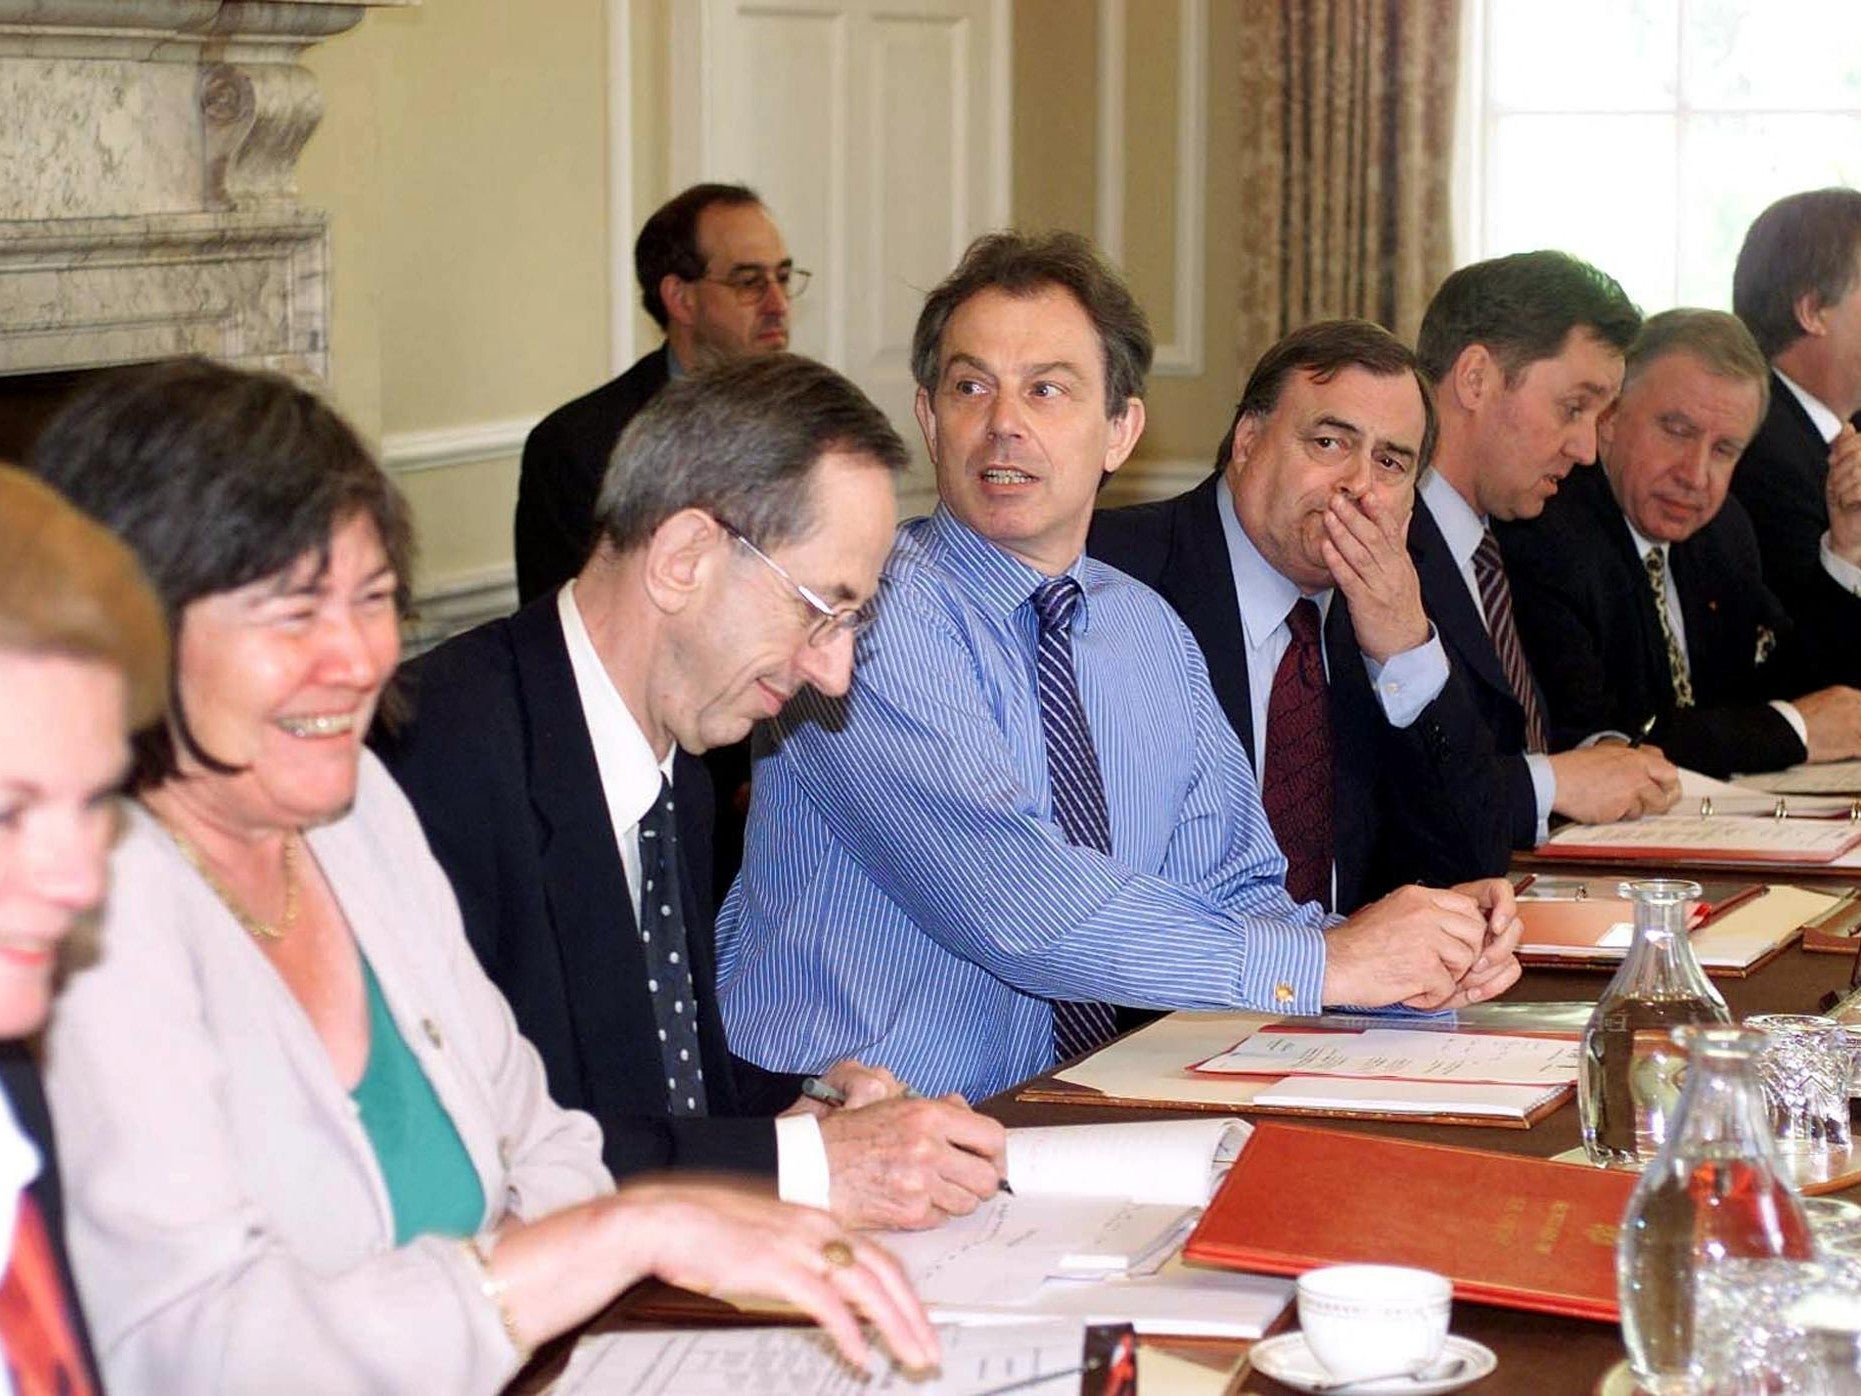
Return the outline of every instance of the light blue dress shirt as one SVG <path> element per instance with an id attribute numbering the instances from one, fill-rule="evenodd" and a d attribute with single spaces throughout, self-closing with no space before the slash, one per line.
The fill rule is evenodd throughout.
<path id="1" fill-rule="evenodd" d="M 1214 698 L 1198 646 L 1162 598 L 1120 572 L 1086 557 L 1069 569 L 1085 593 L 1073 630 L 1075 669 L 1107 792 L 1113 855 L 1066 843 L 1053 821 L 1036 686 L 1037 622 L 1028 598 L 1045 577 L 940 511 L 904 526 L 886 569 L 877 625 L 862 638 L 850 694 L 836 702 L 805 692 L 774 722 L 757 765 L 743 871 L 718 919 L 720 1001 L 733 1051 L 771 1069 L 814 1070 L 848 1056 L 884 1065 L 919 1090 L 985 1096 L 1052 1065 L 1052 998 L 1095 998 L 1137 1006 L 1318 1012 L 1328 919 L 1315 903 L 1294 906 L 1245 754 Z"/>

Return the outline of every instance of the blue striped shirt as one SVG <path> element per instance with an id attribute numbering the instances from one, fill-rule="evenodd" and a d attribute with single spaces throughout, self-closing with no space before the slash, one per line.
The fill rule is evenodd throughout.
<path id="1" fill-rule="evenodd" d="M 805 692 L 773 723 L 756 766 L 743 871 L 719 917 L 719 992 L 732 1051 L 775 1070 L 816 1070 L 850 1055 L 884 1065 L 919 1090 L 985 1096 L 1052 1065 L 1051 998 L 1100 999 L 1132 1006 L 1318 1012 L 1326 919 L 1316 904 L 1294 906 L 1244 751 L 1217 705 L 1197 643 L 1161 598 L 1123 573 L 1084 557 L 1071 570 L 1084 595 L 1071 632 L 1081 697 L 1105 782 L 1113 855 L 1067 843 L 1053 820 L 1035 675 L 1038 625 L 1029 597 L 1045 578 L 940 510 L 903 526 L 886 568 L 878 623 L 862 638 L 852 688 L 840 701 Z"/>

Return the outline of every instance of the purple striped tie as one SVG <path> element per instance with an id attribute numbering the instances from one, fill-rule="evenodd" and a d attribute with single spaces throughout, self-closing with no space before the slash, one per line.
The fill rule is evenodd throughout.
<path id="1" fill-rule="evenodd" d="M 1490 528 L 1485 530 L 1473 556 L 1474 570 L 1488 629 L 1505 677 L 1524 714 L 1526 752 L 1541 753 L 1547 749 L 1545 721 L 1540 700 L 1514 622 L 1511 593 L 1496 539 Z"/>
<path id="2" fill-rule="evenodd" d="M 1100 768 L 1077 688 L 1069 630 L 1082 596 L 1079 584 L 1068 575 L 1049 578 L 1033 593 L 1032 601 L 1040 622 L 1037 658 L 1037 684 L 1054 819 L 1069 842 L 1107 854 L 1111 852 L 1108 810 Z M 1089 1051 L 1115 1035 L 1114 1010 L 1103 1002 L 1055 1000 L 1052 1006 L 1055 1060 L 1064 1061 Z"/>

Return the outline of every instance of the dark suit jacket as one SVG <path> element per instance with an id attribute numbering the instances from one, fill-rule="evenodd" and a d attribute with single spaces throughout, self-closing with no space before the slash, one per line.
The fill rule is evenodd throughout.
<path id="1" fill-rule="evenodd" d="M 1649 738 L 1678 764 L 1721 778 L 1740 770 L 1769 770 L 1804 760 L 1804 749 L 1787 722 L 1766 700 L 1794 696 L 1788 618 L 1762 581 L 1756 541 L 1742 507 L 1731 497 L 1711 522 L 1668 552 L 1681 606 L 1695 707 L 1676 709 L 1664 640 L 1646 571 L 1602 468 L 1574 471 L 1537 520 L 1495 524 L 1507 565 L 1521 637 L 1545 692 L 1554 748 L 1567 747 L 1600 730 L 1636 733 L 1651 715 L 1657 719 Z"/>
<path id="2" fill-rule="evenodd" d="M 1376 700 L 1342 594 L 1330 604 L 1325 630 L 1334 741 L 1334 850 L 1338 912 L 1348 913 L 1399 884 L 1417 880 L 1445 884 L 1505 872 L 1510 851 L 1504 820 L 1499 816 L 1491 745 L 1461 679 L 1451 672 L 1443 690 L 1408 729 L 1392 728 Z M 1231 724 L 1253 758 L 1254 736 L 1241 616 L 1219 512 L 1228 497 L 1219 473 L 1177 499 L 1095 514 L 1087 551 L 1152 587 L 1171 603 L 1203 648 L 1214 690 Z"/>
<path id="3" fill-rule="evenodd" d="M 1537 797 L 1525 757 L 1525 715 L 1503 672 L 1482 615 L 1427 504 L 1418 494 L 1408 533 L 1408 546 L 1420 579 L 1424 604 L 1453 664 L 1465 680 L 1495 750 L 1495 775 L 1513 848 L 1534 847 L 1537 833 Z"/>
<path id="4" fill-rule="evenodd" d="M 41 1170 L 29 1190 L 43 1217 L 67 1301 L 69 1319 L 96 1388 L 101 1390 L 88 1330 L 72 1278 L 66 1248 L 57 1151 L 51 1119 L 37 1069 L 27 1042 L 11 1040 L 0 1042 L 0 1084 L 21 1131 L 31 1140 L 41 1155 Z"/>
<path id="5" fill-rule="evenodd" d="M 668 350 L 663 344 L 640 359 L 619 377 L 549 413 L 528 435 L 523 449 L 514 527 L 514 546 L 520 604 L 526 604 L 554 591 L 580 571 L 592 547 L 594 506 L 611 454 L 626 425 L 669 381 Z"/>
<path id="6" fill-rule="evenodd" d="M 554 593 L 582 569 L 592 548 L 594 513 L 601 483 L 618 439 L 634 416 L 670 382 L 669 348 L 663 344 L 637 361 L 624 374 L 547 415 L 529 434 L 523 450 L 513 535 L 520 605 Z M 702 759 L 720 796 L 713 843 L 712 895 L 720 902 L 741 864 L 751 766 L 748 740 L 708 751 Z"/>
<path id="7" fill-rule="evenodd" d="M 605 1160 L 616 1175 L 665 1166 L 774 1170 L 774 1133 L 767 1115 L 796 1098 L 799 1078 L 773 1076 L 730 1057 L 717 1005 L 709 866 L 712 799 L 703 766 L 683 753 L 676 756 L 674 781 L 685 871 L 684 903 L 711 1119 L 667 1117 L 657 1037 L 629 894 L 553 595 L 452 639 L 403 667 L 415 712 L 392 733 L 378 729 L 371 739 L 413 803 L 459 898 L 470 943 L 544 1060 L 551 1094 L 559 1103 L 591 1112 L 603 1127 Z"/>
<path id="8" fill-rule="evenodd" d="M 1853 639 L 1861 630 L 1861 601 L 1830 578 L 1820 564 L 1819 544 L 1829 524 L 1825 494 L 1829 449 L 1793 392 L 1773 372 L 1768 413 L 1743 454 L 1733 476 L 1730 490 L 1746 511 L 1757 538 L 1764 581 L 1792 618 L 1805 646 L 1815 646 L 1823 661 L 1820 675 L 1828 682 L 1861 683 L 1861 653 Z"/>

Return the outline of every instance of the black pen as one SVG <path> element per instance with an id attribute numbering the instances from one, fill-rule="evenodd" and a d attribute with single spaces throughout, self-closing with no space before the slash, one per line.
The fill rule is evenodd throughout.
<path id="1" fill-rule="evenodd" d="M 1650 715 L 1633 738 L 1627 743 L 1631 749 L 1641 747 L 1656 725 L 1658 715 Z"/>

